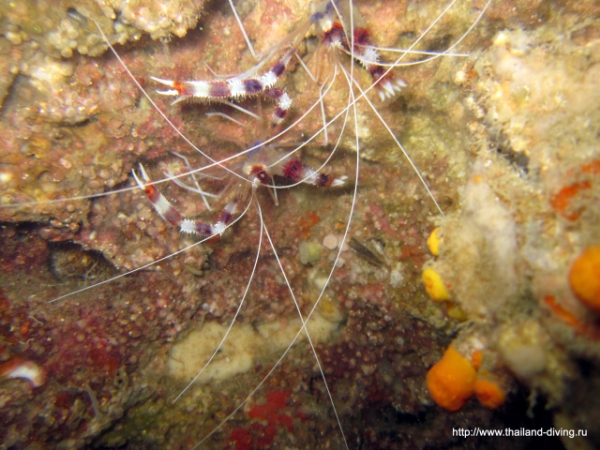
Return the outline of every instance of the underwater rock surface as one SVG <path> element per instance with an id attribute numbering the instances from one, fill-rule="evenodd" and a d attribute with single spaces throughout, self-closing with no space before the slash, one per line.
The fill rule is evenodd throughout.
<path id="1" fill-rule="evenodd" d="M 303 150 L 303 160 L 318 168 L 340 135 L 340 150 L 329 164 L 334 175 L 350 175 L 349 187 L 329 192 L 306 186 L 280 191 L 278 207 L 266 191 L 259 193 L 263 214 L 285 274 L 305 316 L 325 285 L 314 342 L 350 448 L 502 447 L 523 448 L 546 438 L 468 438 L 453 436 L 452 428 L 552 427 L 587 430 L 587 438 L 561 438 L 565 448 L 592 448 L 600 445 L 596 398 L 600 387 L 599 301 L 594 286 L 600 240 L 600 88 L 600 8 L 594 1 L 552 3 L 495 0 L 456 51 L 465 53 L 393 70 L 409 85 L 396 98 L 381 103 L 373 91 L 366 95 L 419 169 L 445 214 L 441 216 L 394 140 L 363 98 L 358 104 L 356 119 L 339 120 L 328 126 L 329 146 L 321 136 Z M 137 272 L 90 289 L 86 288 L 184 249 L 195 242 L 159 217 L 136 187 L 130 170 L 141 161 L 157 181 L 166 171 L 185 172 L 183 161 L 171 152 L 186 154 L 193 168 L 206 164 L 151 106 L 103 41 L 92 19 L 97 22 L 132 73 L 191 142 L 218 160 L 264 139 L 265 129 L 240 112 L 222 105 L 174 104 L 156 94 L 151 78 L 203 79 L 246 71 L 256 63 L 228 5 L 217 2 L 153 2 L 0 2 L 0 270 L 0 441 L 3 448 L 192 448 L 219 425 L 256 387 L 300 327 L 297 310 L 270 246 L 257 248 L 261 227 L 254 207 L 217 242 L 202 244 Z M 303 338 L 259 391 L 199 448 L 341 448 L 345 447 L 309 343 Z M 356 2 L 356 21 L 371 30 L 373 42 L 385 48 L 408 48 L 447 6 L 439 2 Z M 238 5 L 238 12 L 258 53 L 280 43 L 311 13 L 309 1 L 259 0 Z M 424 38 L 419 50 L 444 51 L 469 28 L 486 2 L 458 2 Z M 459 354 L 444 367 L 459 378 L 463 406 L 450 413 L 432 394 L 427 375 L 450 347 Z M 294 59 L 282 84 L 295 101 L 289 123 L 316 104 L 320 87 Z M 227 376 L 208 375 L 173 402 L 212 351 L 236 312 L 258 253 L 261 257 L 229 346 L 219 353 L 214 370 Z M 197 195 L 163 182 L 158 188 L 189 217 L 214 217 Z M 283 149 L 299 144 L 323 126 L 320 105 L 277 142 Z M 348 82 L 339 72 L 322 106 L 330 119 L 344 110 L 350 96 Z M 318 57 L 318 40 L 309 34 L 298 51 L 313 73 L 330 74 L 337 61 Z M 423 269 L 433 269 L 449 299 L 433 302 L 420 280 Z M 359 190 L 349 234 L 357 243 L 331 242 L 342 237 L 355 183 Z M 368 72 L 355 63 L 353 75 L 363 89 L 372 82 Z M 427 239 L 437 227 L 438 255 L 429 254 Z M 209 113 L 216 111 L 248 121 L 246 128 Z M 454 396 L 459 384 L 442 381 L 434 387 Z M 360 177 L 354 181 L 357 145 L 360 138 Z M 184 355 L 203 345 L 195 363 L 187 362 Z M 250 101 L 248 108 L 269 110 L 271 103 Z M 339 247 L 342 255 L 330 281 L 328 275 Z M 215 192 L 225 188 L 226 181 L 212 180 Z M 302 248 L 310 248 L 310 259 L 300 258 Z"/>

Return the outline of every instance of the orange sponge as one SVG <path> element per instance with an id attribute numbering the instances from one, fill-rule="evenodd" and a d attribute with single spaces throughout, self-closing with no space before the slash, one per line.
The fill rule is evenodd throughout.
<path id="1" fill-rule="evenodd" d="M 482 378 L 475 380 L 474 388 L 475 394 L 482 405 L 491 409 L 495 409 L 503 404 L 506 397 L 504 392 L 499 385 L 489 380 Z"/>
<path id="2" fill-rule="evenodd" d="M 451 344 L 446 351 L 442 359 L 429 369 L 426 378 L 427 386 L 431 396 L 438 405 L 446 410 L 453 411 L 459 410 L 474 393 L 474 386 L 477 375 L 472 363 L 457 352 Z"/>
<path id="3" fill-rule="evenodd" d="M 572 289 L 577 296 L 585 305 L 594 310 L 600 313 L 600 245 L 587 247 L 574 261 L 569 274 L 569 281 Z"/>

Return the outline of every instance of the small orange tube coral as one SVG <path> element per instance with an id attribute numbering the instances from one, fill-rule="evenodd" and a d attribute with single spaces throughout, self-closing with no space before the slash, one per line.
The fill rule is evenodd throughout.
<path id="1" fill-rule="evenodd" d="M 427 386 L 431 396 L 438 405 L 446 410 L 453 411 L 459 410 L 474 393 L 474 386 L 477 375 L 473 365 L 465 358 L 450 344 L 442 359 L 429 369 L 426 378 Z"/>
<path id="2" fill-rule="evenodd" d="M 576 259 L 571 267 L 569 275 L 569 281 L 572 289 L 578 298 L 587 306 L 595 311 L 600 312 L 600 245 L 587 247 Z"/>
<path id="3" fill-rule="evenodd" d="M 504 391 L 502 390 L 500 386 L 492 381 L 482 378 L 475 380 L 474 387 L 475 395 L 476 395 L 480 403 L 484 406 L 491 409 L 495 409 L 502 405 L 506 398 Z"/>
<path id="4" fill-rule="evenodd" d="M 571 313 L 560 305 L 553 296 L 548 295 L 543 298 L 545 303 L 556 315 L 558 317 L 571 327 L 578 329 L 583 328 L 583 326 L 577 318 Z"/>
<path id="5" fill-rule="evenodd" d="M 577 196 L 580 192 L 591 188 L 589 181 L 584 181 L 565 186 L 557 193 L 550 198 L 550 203 L 553 209 L 566 219 L 570 221 L 575 221 L 581 216 L 581 210 L 570 210 L 570 206 L 571 200 Z"/>
<path id="6" fill-rule="evenodd" d="M 483 358 L 483 354 L 481 350 L 475 350 L 472 355 L 471 358 L 472 365 L 474 366 L 475 370 L 479 370 Z"/>

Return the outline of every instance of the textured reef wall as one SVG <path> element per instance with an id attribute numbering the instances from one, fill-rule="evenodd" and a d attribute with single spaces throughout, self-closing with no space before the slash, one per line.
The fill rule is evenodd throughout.
<path id="1" fill-rule="evenodd" d="M 600 431 L 595 414 L 600 376 L 599 363 L 600 129 L 600 7 L 594 1 L 556 3 L 497 0 L 454 52 L 465 52 L 394 70 L 409 86 L 392 101 L 368 94 L 381 121 L 364 99 L 357 103 L 356 126 L 352 114 L 328 126 L 330 143 L 341 135 L 340 149 L 330 163 L 332 173 L 350 175 L 349 187 L 327 193 L 307 186 L 281 192 L 277 208 L 266 191 L 260 197 L 263 214 L 289 283 L 306 315 L 324 286 L 328 285 L 310 330 L 350 448 L 412 448 L 483 445 L 525 447 L 529 440 L 500 441 L 452 436 L 452 428 L 540 426 L 588 429 L 587 439 L 562 439 L 566 448 L 600 446 Z M 299 318 L 272 250 L 263 242 L 254 280 L 230 338 L 211 370 L 176 402 L 172 402 L 220 340 L 243 295 L 256 255 L 260 223 L 254 207 L 217 242 L 198 246 L 132 274 L 54 302 L 48 302 L 159 259 L 193 244 L 155 214 L 129 174 L 142 161 L 156 180 L 167 170 L 184 171 L 175 151 L 185 154 L 194 168 L 207 163 L 156 112 L 106 46 L 92 19 L 96 20 L 135 77 L 191 142 L 218 160 L 266 137 L 245 115 L 221 105 L 175 105 L 156 95 L 150 77 L 190 79 L 241 73 L 255 64 L 229 6 L 214 2 L 12 2 L 0 0 L 0 399 L 1 441 L 4 448 L 61 447 L 191 448 L 222 422 L 258 384 L 298 330 Z M 311 349 L 304 338 L 243 408 L 204 443 L 202 448 L 343 448 L 343 442 Z M 393 49 L 410 47 L 447 5 L 439 2 L 356 2 L 357 21 L 370 29 L 375 44 Z M 260 0 L 237 5 L 246 30 L 259 53 L 283 41 L 310 12 L 310 1 Z M 485 2 L 458 2 L 423 38 L 419 50 L 444 51 L 469 29 Z M 294 100 L 290 123 L 315 104 L 320 88 L 294 60 L 282 84 Z M 166 182 L 159 187 L 189 217 L 212 215 L 197 196 Z M 316 132 L 323 124 L 320 105 L 276 143 L 290 149 Z M 318 40 L 309 33 L 298 51 L 313 72 L 332 73 L 336 59 L 319 58 Z M 344 110 L 350 95 L 347 80 L 339 73 L 322 107 L 330 119 Z M 350 234 L 331 281 L 326 281 L 353 201 L 352 189 L 359 185 Z M 303 151 L 303 158 L 316 167 L 330 152 L 320 137 Z M 403 145 L 443 209 L 441 216 L 393 138 Z M 370 86 L 369 74 L 355 63 L 354 76 L 362 87 Z M 207 113 L 217 111 L 243 119 L 246 128 Z M 357 147 L 355 136 L 360 138 L 361 177 L 354 179 Z M 253 100 L 246 108 L 269 109 Z M 222 189 L 226 181 L 214 180 L 214 189 Z M 347 54 L 337 58 L 349 68 Z"/>

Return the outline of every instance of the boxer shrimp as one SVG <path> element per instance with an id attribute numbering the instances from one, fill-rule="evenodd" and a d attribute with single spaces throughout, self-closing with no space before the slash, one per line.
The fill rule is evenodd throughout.
<path id="1" fill-rule="evenodd" d="M 174 141 L 183 137 L 151 116 L 149 100 L 136 96 L 137 106 L 146 119 L 135 125 L 133 134 L 144 142 L 133 150 L 146 155 L 145 169 L 137 169 L 138 184 L 147 188 L 151 181 L 188 217 L 205 216 L 237 182 L 246 193 L 235 207 L 220 205 L 229 217 L 204 235 L 222 234 L 221 241 L 206 246 L 182 239 L 155 214 L 130 177 L 125 187 L 94 199 L 89 216 L 79 227 L 61 227 L 60 218 L 39 233 L 57 242 L 68 238 L 88 249 L 99 250 L 119 269 L 130 269 L 138 278 L 109 275 L 107 280 L 95 281 L 111 270 L 96 261 L 82 266 L 83 276 L 57 275 L 68 289 L 59 293 L 53 285 L 30 296 L 32 316 L 42 323 L 57 325 L 57 316 L 44 310 L 40 300 L 51 301 L 76 338 L 53 337 L 61 349 L 49 351 L 48 361 L 61 355 L 67 365 L 95 361 L 101 372 L 87 377 L 90 388 L 72 392 L 76 383 L 70 378 L 63 403 L 79 401 L 88 407 L 81 415 L 102 430 L 116 417 L 117 400 L 131 406 L 133 421 L 143 428 L 146 442 L 244 448 L 301 443 L 306 446 L 318 436 L 336 446 L 352 445 L 366 439 L 352 411 L 354 404 L 373 405 L 382 395 L 382 374 L 369 381 L 383 355 L 384 332 L 400 319 L 383 293 L 408 274 L 387 260 L 419 246 L 424 225 L 410 206 L 383 207 L 373 180 L 378 167 L 398 161 L 404 150 L 396 136 L 404 123 L 395 85 L 386 91 L 395 97 L 389 105 L 369 97 L 370 75 L 368 56 L 356 57 L 354 45 L 341 46 L 338 57 L 319 55 L 323 38 L 304 38 L 308 29 L 295 36 L 299 40 L 282 81 L 295 104 L 280 132 L 263 132 L 258 145 L 247 145 L 255 115 L 265 123 L 270 99 L 246 99 L 238 110 L 235 104 L 199 106 L 160 106 L 194 146 Z M 213 36 L 224 22 L 231 40 L 194 34 L 187 43 L 151 49 L 142 76 L 133 51 L 119 51 L 127 67 L 144 80 L 143 88 L 151 93 L 170 76 L 191 78 L 193 46 L 222 48 L 222 57 L 213 51 L 211 68 L 221 73 L 239 73 L 240 57 L 250 59 L 248 52 L 239 50 L 240 37 L 234 17 L 216 8 L 204 31 Z M 340 187 L 327 192 L 307 185 L 278 191 L 269 173 L 261 193 L 249 187 L 240 162 L 259 151 L 269 152 L 276 147 L 279 154 L 294 160 L 302 147 L 302 167 L 331 166 Z M 399 190 L 430 212 L 441 208 L 420 172 L 392 167 L 381 181 L 386 189 Z M 421 60 L 441 55 L 436 47 L 444 44 L 452 61 L 465 56 L 453 54 L 453 45 L 470 33 L 482 10 L 476 8 L 467 15 L 469 25 L 450 37 L 437 37 L 428 44 L 434 49 L 417 55 Z M 204 365 L 187 359 L 191 348 L 206 345 L 216 360 L 178 401 L 170 403 L 190 380 L 190 371 L 181 367 Z M 343 246 L 353 226 L 355 238 L 375 245 L 373 252 L 382 252 L 380 267 L 363 261 Z M 124 434 L 133 442 L 142 438 L 126 426 L 118 425 L 102 437 L 102 445 L 116 445 Z M 139 377 L 154 388 L 149 395 L 132 382 L 122 381 L 128 388 L 108 386 L 107 379 Z M 261 27 L 250 25 L 258 13 L 245 11 L 245 31 L 259 41 Z M 391 47 L 382 53 L 390 68 L 397 72 L 401 60 Z M 405 248 L 380 249 L 381 240 L 404 239 Z M 85 304 L 95 297 L 106 311 L 100 317 Z M 101 350 L 72 352 L 65 348 L 78 342 Z M 381 17 L 369 14 L 364 4 L 357 7 L 373 27 Z M 420 31 L 416 37 L 405 31 L 406 48 L 428 34 Z M 350 387 L 350 380 L 357 380 L 369 392 L 365 397 Z M 349 7 L 345 28 L 353 29 L 355 8 Z M 125 350 L 125 344 L 144 349 L 152 358 Z M 307 340 L 284 352 L 294 336 L 305 336 Z M 411 167 L 435 165 L 423 154 Z M 320 325 L 311 330 L 309 318 L 316 311 Z M 448 17 L 448 12 L 432 6 L 434 17 Z M 407 409 L 415 408 L 417 391 L 407 402 Z M 263 343 L 254 348 L 242 345 L 250 339 Z M 138 289 L 144 298 L 136 299 L 126 291 Z M 269 155 L 268 166 L 276 165 L 281 157 Z M 55 273 L 66 270 L 63 262 L 53 264 Z M 442 165 L 427 171 L 433 181 Z M 158 424 L 174 413 L 176 423 Z M 324 420 L 333 411 L 345 419 Z M 81 200 L 73 197 L 59 201 L 72 205 Z M 407 226 L 408 232 L 401 231 L 390 219 Z M 108 67 L 125 75 L 114 60 Z M 199 149 L 211 157 L 208 162 L 194 151 Z M 291 32 L 282 26 L 279 40 Z M 59 370 L 59 362 L 52 362 L 50 372 Z M 278 363 L 288 350 L 293 354 L 282 363 Z M 333 380 L 336 385 L 329 396 L 327 386 Z M 144 335 L 147 343 L 131 344 Z M 408 299 L 416 283 L 402 295 Z M 319 404 L 329 404 L 328 411 L 319 410 Z M 375 48 L 372 43 L 361 42 L 365 48 Z M 352 59 L 368 67 L 362 70 Z M 160 78 L 155 86 L 149 78 Z M 68 156 L 60 164 L 69 165 Z"/>

